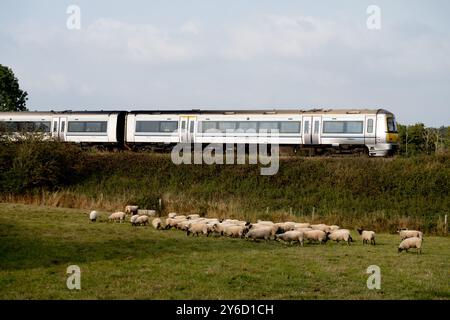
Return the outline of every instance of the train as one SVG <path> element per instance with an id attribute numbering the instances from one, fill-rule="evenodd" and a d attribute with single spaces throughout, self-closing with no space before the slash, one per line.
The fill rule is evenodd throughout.
<path id="1" fill-rule="evenodd" d="M 398 134 L 395 114 L 384 109 L 316 109 L 304 110 L 300 109 L 280 110 L 208 110 L 192 109 L 190 110 L 148 110 L 126 111 L 70 111 L 0 112 L 0 134 L 12 136 L 27 132 L 39 132 L 48 138 L 85 145 L 121 149 L 155 148 L 159 147 L 169 149 L 178 143 L 191 144 L 243 144 L 247 145 L 260 143 L 273 144 L 291 148 L 294 152 L 303 149 L 318 153 L 328 152 L 335 153 L 364 153 L 372 157 L 382 157 L 394 154 L 398 147 Z"/>

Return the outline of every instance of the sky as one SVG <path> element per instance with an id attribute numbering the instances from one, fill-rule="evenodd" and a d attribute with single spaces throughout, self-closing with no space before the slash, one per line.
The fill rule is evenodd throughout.
<path id="1" fill-rule="evenodd" d="M 374 0 L 312 1 L 290 0 L 213 0 L 117 1 L 95 0 L 49 1 L 1 0 L 0 5 L 0 64 L 11 67 L 19 80 L 20 85 L 29 95 L 27 106 L 30 110 L 109 110 L 166 109 L 239 109 L 383 108 L 393 112 L 401 124 L 412 124 L 421 122 L 428 126 L 450 125 L 450 1 L 392 0 L 388 1 Z M 80 29 L 70 29 L 66 24 L 74 21 L 73 11 L 66 12 L 72 4 L 80 9 Z M 371 4 L 379 8 L 379 29 L 368 29 L 367 21 L 373 21 L 373 11 L 366 12 Z"/>

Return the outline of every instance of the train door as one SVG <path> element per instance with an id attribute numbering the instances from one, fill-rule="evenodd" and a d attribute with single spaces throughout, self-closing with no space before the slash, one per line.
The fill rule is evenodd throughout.
<path id="1" fill-rule="evenodd" d="M 59 117 L 53 117 L 52 120 L 52 138 L 55 139 L 59 139 Z"/>
<path id="2" fill-rule="evenodd" d="M 67 129 L 67 118 L 65 117 L 60 117 L 59 120 L 59 126 L 58 137 L 60 140 L 65 141 L 65 136 Z"/>
<path id="3" fill-rule="evenodd" d="M 376 142 L 376 117 L 375 115 L 365 116 L 365 124 L 364 137 L 365 145 L 374 145 Z"/>
<path id="4" fill-rule="evenodd" d="M 314 116 L 315 117 L 312 117 L 311 140 L 311 144 L 317 145 L 320 144 L 320 140 L 321 122 L 321 117 L 319 116 Z"/>
<path id="5" fill-rule="evenodd" d="M 312 123 L 312 117 L 310 116 L 303 116 L 303 143 L 306 144 L 311 144 L 312 142 L 312 135 L 311 131 Z"/>
<path id="6" fill-rule="evenodd" d="M 181 143 L 193 143 L 194 141 L 195 132 L 196 126 L 196 117 L 194 116 L 181 116 L 180 119 L 180 139 Z"/>

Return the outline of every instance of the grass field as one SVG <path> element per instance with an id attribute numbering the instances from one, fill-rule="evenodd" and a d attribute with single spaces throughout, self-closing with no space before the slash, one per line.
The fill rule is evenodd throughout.
<path id="1" fill-rule="evenodd" d="M 0 203 L 0 299 L 450 299 L 450 238 L 425 236 L 422 255 L 411 253 L 397 254 L 398 235 L 379 234 L 377 246 L 362 246 L 355 231 L 354 236 L 358 241 L 349 246 L 344 244 L 328 243 L 324 245 L 287 246 L 277 242 L 256 243 L 243 240 L 218 237 L 188 237 L 180 231 L 157 231 L 150 227 L 131 227 L 130 223 L 120 224 L 106 223 L 106 213 L 102 214 L 103 222 L 89 223 L 85 210 L 32 206 Z M 66 286 L 66 268 L 74 263 L 81 268 L 81 290 L 68 290 Z M 381 269 L 381 290 L 369 290 L 366 286 L 368 265 L 378 265 Z"/>

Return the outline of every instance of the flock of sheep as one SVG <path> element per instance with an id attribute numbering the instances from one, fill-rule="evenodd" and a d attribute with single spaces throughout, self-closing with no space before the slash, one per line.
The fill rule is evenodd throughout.
<path id="1" fill-rule="evenodd" d="M 108 218 L 109 221 L 116 222 L 124 222 L 128 213 L 131 215 L 130 221 L 133 226 L 144 226 L 150 224 L 150 217 L 153 217 L 151 222 L 153 227 L 158 230 L 164 230 L 173 228 L 184 231 L 189 235 L 195 236 L 214 234 L 231 237 L 257 241 L 258 240 L 276 240 L 286 242 L 291 244 L 296 243 L 303 247 L 305 239 L 311 242 L 325 243 L 329 240 L 338 242 L 343 241 L 349 245 L 353 240 L 349 230 L 343 229 L 336 225 L 316 224 L 292 222 L 285 222 L 275 223 L 271 221 L 263 221 L 259 220 L 255 223 L 234 219 L 222 219 L 201 217 L 197 214 L 185 215 L 179 215 L 176 213 L 169 213 L 165 219 L 163 218 L 154 217 L 156 214 L 155 210 L 138 210 L 138 206 L 133 206 L 129 205 L 125 207 L 125 211 L 112 213 Z M 423 238 L 422 232 L 415 230 L 398 230 L 401 240 L 398 248 L 398 252 L 409 249 L 416 248 L 418 253 L 421 253 L 421 249 Z M 363 244 L 368 244 L 375 245 L 375 232 L 359 228 L 357 230 L 361 237 Z M 90 220 L 94 222 L 98 217 L 97 211 L 92 211 L 89 215 Z"/>

